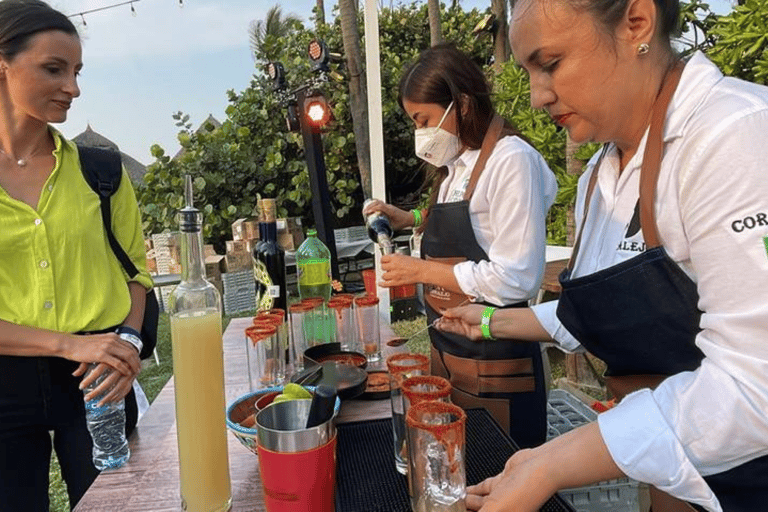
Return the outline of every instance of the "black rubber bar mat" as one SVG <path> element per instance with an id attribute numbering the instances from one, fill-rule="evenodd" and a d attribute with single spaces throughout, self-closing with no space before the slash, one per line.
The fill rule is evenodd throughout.
<path id="1" fill-rule="evenodd" d="M 395 468 L 391 418 L 337 425 L 337 479 L 336 512 L 412 512 L 408 495 L 406 477 L 397 472 Z M 468 409 L 467 414 L 466 445 L 466 463 L 467 485 L 473 485 L 502 471 L 507 460 L 518 448 L 485 409 Z M 556 494 L 541 508 L 540 512 L 574 512 L 573 508 Z"/>

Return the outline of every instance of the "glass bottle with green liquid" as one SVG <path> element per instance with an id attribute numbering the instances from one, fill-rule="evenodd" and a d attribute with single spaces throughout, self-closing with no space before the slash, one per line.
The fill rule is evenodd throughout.
<path id="1" fill-rule="evenodd" d="M 299 247 L 296 254 L 299 296 L 303 299 L 318 297 L 327 302 L 331 295 L 331 273 L 330 252 L 323 242 L 317 238 L 317 233 L 315 229 L 308 229 L 307 238 Z"/>
<path id="2" fill-rule="evenodd" d="M 191 176 L 186 176 L 185 188 L 186 206 L 179 213 L 182 266 L 181 281 L 170 296 L 169 307 L 173 360 L 177 438 L 178 437 L 180 489 L 183 510 L 190 512 L 222 512 L 230 509 L 232 500 L 229 470 L 225 410 L 221 297 L 216 287 L 204 279 L 204 265 L 202 235 L 202 215 L 193 206 Z"/>
<path id="3" fill-rule="evenodd" d="M 330 251 L 324 243 L 317 238 L 317 233 L 314 228 L 307 231 L 307 239 L 301 244 L 296 253 L 298 290 L 302 301 L 309 299 L 318 299 L 319 304 L 316 305 L 312 315 L 311 327 L 309 331 L 309 345 L 332 342 L 335 335 L 335 326 L 333 317 L 327 314 L 326 304 L 330 298 L 332 289 L 331 282 L 331 261 Z"/>

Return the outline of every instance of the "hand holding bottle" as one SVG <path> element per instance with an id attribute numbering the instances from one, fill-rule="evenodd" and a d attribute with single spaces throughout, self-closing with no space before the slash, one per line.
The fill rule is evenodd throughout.
<path id="1" fill-rule="evenodd" d="M 94 363 L 92 364 L 82 363 L 74 373 L 73 371 L 73 376 L 85 375 L 84 376 L 79 386 L 81 390 L 85 390 L 84 400 L 88 401 L 98 399 L 98 405 L 102 406 L 109 403 L 117 402 L 125 398 L 132 388 L 133 382 L 138 374 L 125 375 L 117 371 L 112 367 L 105 363 Z"/>
<path id="2" fill-rule="evenodd" d="M 414 225 L 414 220 L 413 215 L 410 211 L 406 211 L 384 202 L 377 199 L 373 199 L 366 202 L 362 211 L 364 218 L 375 212 L 381 212 L 389 218 L 392 229 L 396 231 L 401 230 Z"/>
<path id="3" fill-rule="evenodd" d="M 66 357 L 81 363 L 72 375 L 77 376 L 84 375 L 92 363 L 97 363 L 97 369 L 83 379 L 80 389 L 84 389 L 95 381 L 104 371 L 111 371 L 110 375 L 103 380 L 97 387 L 86 395 L 86 401 L 104 395 L 100 401 L 100 405 L 121 400 L 130 391 L 133 381 L 141 370 L 141 364 L 138 352 L 134 346 L 123 340 L 115 333 L 105 333 L 83 336 L 68 335 L 73 341 L 73 348 Z"/>

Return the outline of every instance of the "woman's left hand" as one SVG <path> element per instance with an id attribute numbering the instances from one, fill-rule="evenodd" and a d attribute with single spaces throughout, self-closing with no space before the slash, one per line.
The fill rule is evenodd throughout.
<path id="1" fill-rule="evenodd" d="M 471 304 L 470 305 L 462 306 L 445 310 L 442 316 L 437 320 L 436 328 L 442 331 L 457 334 L 472 340 L 481 341 L 484 339 L 480 326 L 485 305 Z"/>
<path id="2" fill-rule="evenodd" d="M 405 255 L 397 254 L 390 254 L 381 256 L 382 280 L 379 284 L 383 287 L 392 287 L 417 283 L 426 281 L 421 276 L 426 262 L 421 259 Z"/>
<path id="3" fill-rule="evenodd" d="M 535 448 L 518 451 L 508 460 L 502 473 L 467 489 L 467 507 L 471 510 L 478 510 L 482 512 L 499 512 L 513 510 L 517 512 L 536 512 L 558 489 L 578 487 L 597 482 L 625 476 L 612 459 L 603 439 L 597 422 L 592 422 L 565 433 Z"/>
<path id="4" fill-rule="evenodd" d="M 552 483 L 551 475 L 546 471 L 546 465 L 542 463 L 544 459 L 534 450 L 519 450 L 507 462 L 503 472 L 467 489 L 466 505 L 469 510 L 478 510 L 482 512 L 500 512 L 512 510 L 516 512 L 535 512 L 558 490 Z"/>
<path id="5" fill-rule="evenodd" d="M 134 346 L 118 337 L 113 333 L 86 336 L 90 338 L 103 337 L 115 338 L 115 342 L 138 363 L 127 365 L 129 369 L 127 373 L 119 371 L 109 364 L 103 361 L 98 362 L 92 372 L 82 379 L 79 389 L 84 389 L 91 384 L 105 372 L 111 372 L 99 385 L 84 396 L 85 400 L 89 401 L 103 395 L 99 402 L 99 406 L 121 400 L 130 392 L 134 380 L 141 370 L 141 364 Z M 87 362 L 81 362 L 77 369 L 73 372 L 73 376 L 83 376 L 92 364 Z"/>

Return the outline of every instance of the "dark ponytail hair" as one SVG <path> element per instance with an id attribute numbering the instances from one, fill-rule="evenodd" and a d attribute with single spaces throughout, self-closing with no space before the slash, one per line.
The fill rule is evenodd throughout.
<path id="1" fill-rule="evenodd" d="M 403 101 L 407 100 L 414 103 L 439 104 L 445 109 L 453 102 L 458 134 L 461 143 L 472 149 L 480 149 L 486 133 L 495 114 L 491 99 L 491 88 L 481 68 L 468 56 L 451 43 L 444 43 L 430 48 L 422 52 L 403 74 L 399 84 L 398 103 L 404 111 Z M 425 179 L 425 186 L 431 186 L 429 209 L 436 203 L 440 185 L 447 175 L 447 167 L 440 167 Z M 509 122 L 505 121 L 503 135 L 516 135 L 527 141 Z"/>
<path id="2" fill-rule="evenodd" d="M 73 35 L 79 36 L 76 28 L 69 18 L 40 0 L 1 0 L 0 5 L 0 55 L 7 60 L 11 61 L 20 53 L 26 49 L 31 38 L 39 32 L 58 30 Z"/>

